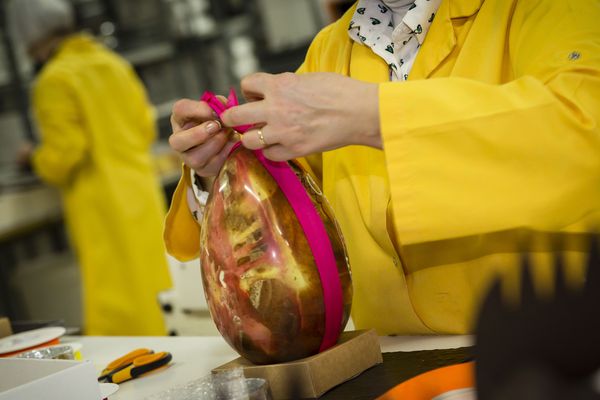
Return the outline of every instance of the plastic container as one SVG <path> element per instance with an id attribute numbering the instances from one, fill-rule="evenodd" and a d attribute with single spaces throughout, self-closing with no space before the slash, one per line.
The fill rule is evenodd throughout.
<path id="1" fill-rule="evenodd" d="M 272 400 L 269 384 L 265 379 L 255 378 L 245 378 L 241 369 L 230 370 L 198 379 L 177 387 L 172 388 L 146 398 L 145 400 Z"/>
<path id="2" fill-rule="evenodd" d="M 36 349 L 24 352 L 19 354 L 14 357 L 18 358 L 39 359 L 52 359 L 73 360 L 75 359 L 73 347 L 68 345 L 57 345 L 59 346 L 54 346 Z"/>

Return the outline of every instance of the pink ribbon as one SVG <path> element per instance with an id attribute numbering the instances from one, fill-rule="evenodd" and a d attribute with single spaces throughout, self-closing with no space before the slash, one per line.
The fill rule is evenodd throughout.
<path id="1" fill-rule="evenodd" d="M 287 162 L 278 162 L 267 159 L 261 150 L 252 151 L 259 161 L 271 175 L 279 186 L 293 209 L 304 232 L 315 260 L 322 286 L 325 311 L 325 330 L 319 351 L 321 352 L 335 345 L 340 333 L 343 316 L 343 295 L 333 250 L 323 222 L 301 182 Z M 232 88 L 225 105 L 211 92 L 206 92 L 202 95 L 201 100 L 207 102 L 219 117 L 227 109 L 239 104 L 234 90 Z M 251 124 L 233 127 L 237 131 L 243 133 L 252 128 Z M 233 146 L 230 154 L 241 145 L 240 141 Z"/>

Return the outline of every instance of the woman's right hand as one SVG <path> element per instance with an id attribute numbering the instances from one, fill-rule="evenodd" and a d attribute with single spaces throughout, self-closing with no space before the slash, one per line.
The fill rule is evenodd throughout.
<path id="1" fill-rule="evenodd" d="M 172 149 L 179 153 L 184 163 L 202 177 L 216 176 L 234 143 L 231 139 L 231 129 L 223 128 L 214 112 L 206 102 L 183 99 L 175 103 L 172 110 L 171 123 L 173 132 L 169 138 L 169 143 Z M 225 102 L 225 98 L 219 97 L 221 101 Z"/>

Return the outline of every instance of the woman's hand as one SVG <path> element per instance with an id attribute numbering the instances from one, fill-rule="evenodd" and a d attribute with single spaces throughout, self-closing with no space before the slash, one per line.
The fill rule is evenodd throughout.
<path id="1" fill-rule="evenodd" d="M 376 84 L 367 83 L 332 73 L 293 74 L 289 73 L 274 75 L 263 73 L 257 73 L 242 79 L 241 87 L 244 95 L 250 102 L 227 110 L 222 116 L 222 121 L 228 126 L 254 124 L 262 128 L 249 130 L 242 137 L 243 145 L 250 149 L 264 149 L 265 156 L 270 159 L 280 161 L 350 145 L 364 145 L 382 148 L 379 125 L 378 102 L 378 88 Z"/>
<path id="2" fill-rule="evenodd" d="M 183 99 L 175 103 L 172 110 L 171 123 L 173 132 L 169 139 L 170 146 L 179 153 L 184 163 L 199 175 L 204 177 L 216 175 L 220 169 L 234 143 L 230 139 L 232 130 L 222 128 L 215 114 L 206 102 Z M 225 103 L 224 98 L 219 99 Z"/>

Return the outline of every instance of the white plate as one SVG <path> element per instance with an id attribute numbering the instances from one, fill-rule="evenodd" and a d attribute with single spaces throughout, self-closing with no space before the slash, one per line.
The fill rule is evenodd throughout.
<path id="1" fill-rule="evenodd" d="M 100 387 L 100 391 L 102 396 L 101 400 L 105 399 L 112 395 L 118 390 L 119 386 L 118 384 L 110 383 L 101 383 L 99 385 Z"/>
<path id="2" fill-rule="evenodd" d="M 58 338 L 66 333 L 65 327 L 48 327 L 28 331 L 6 337 L 0 339 L 0 355 L 14 352 L 43 344 Z"/>

